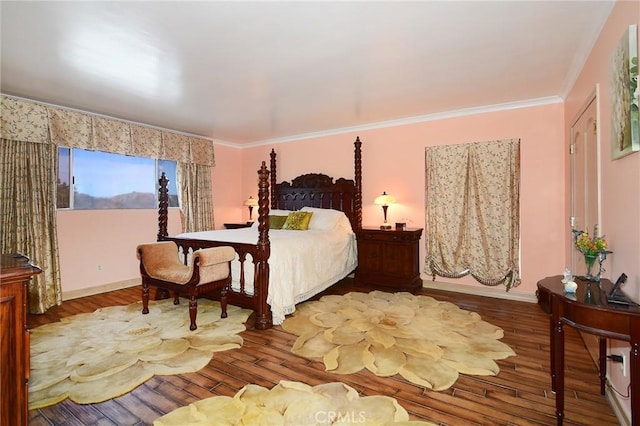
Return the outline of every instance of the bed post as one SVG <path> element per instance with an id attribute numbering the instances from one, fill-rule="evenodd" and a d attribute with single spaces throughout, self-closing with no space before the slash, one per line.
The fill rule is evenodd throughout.
<path id="1" fill-rule="evenodd" d="M 355 148 L 354 153 L 355 181 L 356 190 L 354 202 L 354 208 L 356 213 L 355 220 L 357 229 L 362 229 L 362 167 L 361 146 L 361 142 L 358 135 L 354 143 Z"/>
<path id="2" fill-rule="evenodd" d="M 276 210 L 277 206 L 276 187 L 277 182 L 276 153 L 274 149 L 272 149 L 270 155 L 270 172 L 271 194 L 271 208 Z"/>
<path id="3" fill-rule="evenodd" d="M 258 302 L 256 323 L 255 325 L 256 329 L 264 330 L 272 327 L 272 317 L 269 305 L 267 303 L 267 297 L 269 278 L 269 265 L 268 260 L 270 256 L 269 225 L 269 183 L 268 181 L 270 172 L 267 169 L 264 160 L 258 173 L 259 177 L 258 204 L 258 228 L 257 259 L 255 259 L 256 275 L 254 282 L 254 288 L 256 292 Z"/>
<path id="4" fill-rule="evenodd" d="M 159 186 L 158 193 L 159 197 L 158 218 L 158 228 L 157 241 L 163 241 L 168 235 L 168 227 L 167 229 L 168 221 L 168 178 L 167 180 L 166 175 L 163 171 L 159 180 L 158 179 Z"/>

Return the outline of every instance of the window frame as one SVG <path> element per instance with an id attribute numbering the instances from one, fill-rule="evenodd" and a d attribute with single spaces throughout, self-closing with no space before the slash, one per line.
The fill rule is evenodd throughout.
<path id="1" fill-rule="evenodd" d="M 177 169 L 177 161 L 166 160 L 137 156 L 130 156 L 122 154 L 102 151 L 97 151 L 63 146 L 59 146 L 56 153 L 57 157 L 58 168 L 56 176 L 57 182 L 57 192 L 60 192 L 60 185 L 68 183 L 69 191 L 68 197 L 69 201 L 68 206 L 59 207 L 59 196 L 56 201 L 56 210 L 117 210 L 121 209 L 130 210 L 142 210 L 157 209 L 159 203 L 158 196 L 160 172 L 165 172 L 169 181 L 169 208 L 175 208 L 179 207 L 176 181 Z M 154 177 L 154 184 L 153 199 L 154 207 L 125 207 L 119 206 L 115 207 L 87 208 L 76 208 L 76 192 L 75 176 L 74 172 L 76 159 L 74 153 L 76 151 L 96 152 L 117 156 L 133 157 L 142 159 L 153 160 Z M 68 156 L 68 182 L 64 182 L 60 179 L 62 168 L 61 170 L 60 158 L 61 150 L 67 150 Z M 161 163 L 169 164 L 173 163 L 173 165 L 166 166 Z M 131 191 L 125 193 L 136 192 Z M 173 176 L 170 175 L 173 171 Z"/>

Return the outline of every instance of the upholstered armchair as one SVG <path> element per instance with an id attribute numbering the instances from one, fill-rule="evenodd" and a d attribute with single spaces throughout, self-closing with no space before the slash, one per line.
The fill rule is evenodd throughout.
<path id="1" fill-rule="evenodd" d="M 230 263 L 236 255 L 233 247 L 215 247 L 197 250 L 193 252 L 191 261 L 186 265 L 180 261 L 177 245 L 172 241 L 155 242 L 137 246 L 137 257 L 140 262 L 140 270 L 142 281 L 142 292 L 143 314 L 148 314 L 149 286 L 154 286 L 172 292 L 174 297 L 174 304 L 179 304 L 179 296 L 189 297 L 190 330 L 197 329 L 196 319 L 197 313 L 197 298 L 205 294 L 220 290 L 220 300 L 222 311 L 221 318 L 227 318 L 227 292 L 231 284 L 231 272 Z"/>

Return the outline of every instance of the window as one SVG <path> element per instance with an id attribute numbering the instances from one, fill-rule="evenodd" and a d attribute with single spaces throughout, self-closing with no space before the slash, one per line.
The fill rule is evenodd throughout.
<path id="1" fill-rule="evenodd" d="M 160 160 L 72 148 L 59 147 L 58 152 L 59 160 L 57 198 L 57 208 L 84 209 L 152 209 L 157 207 L 157 181 L 163 171 L 169 180 L 169 207 L 178 207 L 176 180 L 176 161 Z"/>

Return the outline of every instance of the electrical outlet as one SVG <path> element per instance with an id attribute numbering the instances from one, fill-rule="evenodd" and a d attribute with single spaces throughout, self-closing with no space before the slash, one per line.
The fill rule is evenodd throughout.
<path id="1" fill-rule="evenodd" d="M 627 365 L 627 358 L 625 354 L 620 354 L 621 358 L 622 356 L 622 361 L 620 364 L 621 373 L 623 377 L 626 377 L 627 373 L 627 369 L 626 371 Z"/>
<path id="2" fill-rule="evenodd" d="M 102 267 L 103 268 L 101 264 L 97 264 L 97 267 L 96 268 L 98 272 L 102 271 Z"/>

